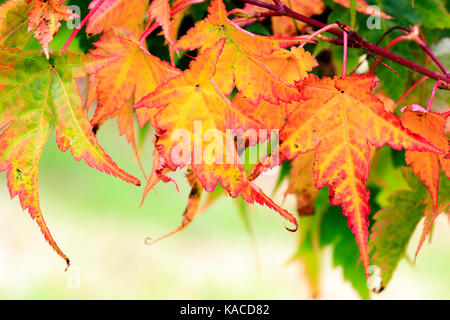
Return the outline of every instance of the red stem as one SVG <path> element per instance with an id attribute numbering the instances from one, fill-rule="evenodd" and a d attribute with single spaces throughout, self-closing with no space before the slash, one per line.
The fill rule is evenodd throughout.
<path id="1" fill-rule="evenodd" d="M 190 5 L 204 2 L 206 0 L 187 0 L 185 1 L 180 1 L 175 4 L 174 5 L 171 9 L 170 16 L 171 18 L 183 10 Z M 159 27 L 159 23 L 155 21 L 151 26 L 150 24 L 151 20 L 149 19 L 147 26 L 147 28 L 143 34 L 140 38 L 140 46 L 143 50 L 145 48 L 144 45 L 145 40 L 153 31 Z"/>
<path id="2" fill-rule="evenodd" d="M 307 38 L 305 40 L 299 47 L 302 48 L 308 43 L 315 37 L 324 32 L 325 32 L 330 29 L 335 28 L 339 28 L 339 25 L 335 23 L 328 25 L 318 30 L 312 34 Z"/>
<path id="3" fill-rule="evenodd" d="M 417 82 L 410 87 L 402 96 L 397 102 L 395 105 L 395 108 L 416 88 L 416 87 L 426 80 L 430 78 L 426 76 L 425 76 L 422 78 Z"/>
<path id="4" fill-rule="evenodd" d="M 342 72 L 341 76 L 343 79 L 346 75 L 347 71 L 346 72 L 347 62 L 347 53 L 348 41 L 348 37 L 347 32 L 344 32 L 343 35 L 343 43 L 344 41 L 343 50 L 343 59 Z"/>
<path id="5" fill-rule="evenodd" d="M 410 40 L 410 36 L 408 35 L 403 35 L 396 38 L 395 38 L 391 41 L 388 44 L 385 48 L 385 50 L 388 50 L 397 43 L 402 41 L 409 40 Z M 370 68 L 368 72 L 369 73 L 373 73 L 373 72 L 377 65 L 381 62 L 382 58 L 383 57 L 378 57 L 377 59 Z"/>
<path id="6" fill-rule="evenodd" d="M 431 94 L 430 99 L 427 106 L 427 111 L 429 112 L 431 109 L 435 95 L 436 91 L 438 87 L 441 83 L 445 83 L 442 81 L 437 81 L 434 86 Z"/>
<path id="7" fill-rule="evenodd" d="M 60 53 L 61 53 L 65 52 L 75 37 L 81 29 L 88 21 L 90 18 L 98 9 L 105 1 L 106 0 L 100 0 L 97 4 L 88 14 L 82 21 L 75 29 L 67 40 L 62 49 Z"/>

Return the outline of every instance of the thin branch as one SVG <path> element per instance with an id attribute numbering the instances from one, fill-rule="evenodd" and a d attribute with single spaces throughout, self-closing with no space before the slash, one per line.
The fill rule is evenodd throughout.
<path id="1" fill-rule="evenodd" d="M 100 0 L 96 5 L 81 22 L 75 29 L 71 34 L 64 45 L 60 53 L 61 53 L 65 52 L 75 37 L 81 29 L 88 21 L 90 18 L 99 8 L 105 1 L 106 0 Z"/>
<path id="2" fill-rule="evenodd" d="M 430 97 L 430 99 L 427 106 L 427 111 L 430 112 L 434 99 L 435 94 L 437 89 L 442 82 L 443 84 L 443 81 L 439 81 L 437 82 L 436 82 L 433 88 L 432 93 Z"/>
<path id="3" fill-rule="evenodd" d="M 401 65 L 438 81 L 442 81 L 445 83 L 443 87 L 447 89 L 450 87 L 450 74 L 443 74 L 426 68 L 402 57 L 392 53 L 369 42 L 352 30 L 349 34 L 349 46 L 355 48 L 361 48 L 373 54 L 374 53 Z M 298 13 L 290 9 L 286 6 L 278 1 L 279 4 L 271 4 L 258 0 L 240 0 L 240 1 L 275 11 L 281 16 L 287 16 L 306 23 L 320 29 L 326 26 L 324 23 Z M 337 44 L 343 44 L 342 37 L 343 39 L 343 30 L 331 29 L 326 31 L 340 38 L 334 41 Z"/>
<path id="4" fill-rule="evenodd" d="M 396 108 L 416 87 L 426 80 L 430 78 L 426 76 L 425 76 L 419 80 L 419 81 L 414 84 L 402 95 L 400 99 L 396 102 L 395 107 Z"/>

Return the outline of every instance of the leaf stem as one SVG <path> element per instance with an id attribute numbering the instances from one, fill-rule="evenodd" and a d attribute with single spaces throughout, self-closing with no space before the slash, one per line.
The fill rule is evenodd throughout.
<path id="1" fill-rule="evenodd" d="M 388 50 L 393 46 L 399 42 L 407 40 L 411 40 L 411 39 L 410 35 L 403 35 L 395 38 L 388 43 L 388 45 L 386 45 L 385 50 Z M 380 55 L 374 63 L 373 63 L 368 72 L 369 73 L 373 73 L 373 72 L 376 67 L 381 61 L 382 57 Z"/>
<path id="2" fill-rule="evenodd" d="M 75 29 L 67 40 L 62 49 L 60 53 L 61 53 L 65 52 L 75 37 L 81 29 L 88 21 L 90 18 L 98 9 L 105 1 L 106 0 L 101 0 L 97 2 L 96 6 L 95 6 Z"/>
<path id="3" fill-rule="evenodd" d="M 333 24 L 328 25 L 318 30 L 312 34 L 307 38 L 306 38 L 304 43 L 303 43 L 298 47 L 302 48 L 314 38 L 320 34 L 329 30 L 333 28 L 339 28 L 339 26 L 337 23 L 333 23 Z"/>
<path id="4" fill-rule="evenodd" d="M 417 82 L 410 87 L 401 97 L 397 102 L 395 105 L 395 109 L 416 87 L 429 78 L 428 76 L 425 76 L 422 78 Z"/>
<path id="5" fill-rule="evenodd" d="M 347 32 L 344 32 L 343 35 L 343 43 L 344 41 L 343 50 L 343 59 L 342 72 L 341 77 L 344 78 L 345 78 L 347 71 L 346 72 L 347 63 L 347 59 L 348 41 L 348 37 Z"/>
<path id="6" fill-rule="evenodd" d="M 196 4 L 204 2 L 206 0 L 184 0 L 186 1 L 181 1 L 176 3 L 171 9 L 170 14 L 170 18 L 171 18 L 189 6 L 193 4 Z M 146 50 L 145 47 L 144 43 L 146 39 L 153 31 L 159 27 L 159 23 L 155 21 L 154 23 L 150 25 L 151 20 L 149 19 L 147 26 L 147 28 L 140 38 L 139 40 L 141 49 Z"/>
<path id="7" fill-rule="evenodd" d="M 437 81 L 434 86 L 431 94 L 430 99 L 427 106 L 427 111 L 429 112 L 431 109 L 435 95 L 437 89 L 440 84 L 445 84 L 445 82 L 443 81 Z"/>

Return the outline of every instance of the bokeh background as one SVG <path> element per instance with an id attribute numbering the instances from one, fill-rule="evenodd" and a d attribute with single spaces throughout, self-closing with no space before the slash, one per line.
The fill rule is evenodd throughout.
<path id="1" fill-rule="evenodd" d="M 138 208 L 143 190 L 101 173 L 73 160 L 69 154 L 58 151 L 53 137 L 45 150 L 40 167 L 40 189 L 41 205 L 48 224 L 60 246 L 72 260 L 72 268 L 64 273 L 65 263 L 48 246 L 34 222 L 21 210 L 17 199 L 10 200 L 5 181 L 5 175 L 1 173 L 0 196 L 0 299 L 236 299 L 310 299 L 307 281 L 299 262 L 288 262 L 296 250 L 299 235 L 285 230 L 282 219 L 270 210 L 256 205 L 249 212 L 254 238 L 250 236 L 240 215 L 236 200 L 222 197 L 181 233 L 151 246 L 146 245 L 146 237 L 159 237 L 179 226 L 189 191 L 188 184 L 179 178 L 180 193 L 172 184 L 159 184 L 150 193 L 143 207 Z M 432 244 L 426 244 L 414 266 L 403 259 L 387 289 L 379 295 L 373 295 L 374 299 L 406 298 L 411 299 L 450 299 L 450 255 L 450 239 L 447 216 L 442 215 L 437 221 L 432 238 Z M 343 281 L 341 269 L 332 267 L 331 251 L 325 250 L 320 299 L 355 299 L 360 298 L 348 282 Z M 139 169 L 133 158 L 133 152 L 127 143 L 117 135 L 118 131 L 113 121 L 99 131 L 99 140 L 106 150 L 122 167 L 139 176 Z M 416 230 L 415 236 L 411 240 L 408 252 L 411 258 L 417 245 L 420 230 Z M 143 157 L 149 167 L 151 160 L 151 146 L 147 142 Z M 284 204 L 287 209 L 295 211 L 295 199 L 288 196 Z M 273 187 L 272 179 L 258 182 L 268 193 Z M 286 185 L 281 185 L 275 200 L 281 203 Z"/>
<path id="2" fill-rule="evenodd" d="M 69 153 L 60 153 L 52 136 L 40 162 L 40 200 L 44 216 L 58 244 L 71 259 L 72 267 L 64 273 L 65 263 L 48 246 L 34 222 L 20 208 L 18 199 L 10 200 L 4 172 L 0 177 L 0 299 L 307 299 L 311 298 L 301 264 L 291 259 L 297 249 L 300 230 L 296 233 L 286 231 L 281 218 L 271 210 L 255 205 L 249 209 L 248 214 L 252 229 L 251 235 L 239 211 L 239 202 L 227 197 L 219 198 L 183 232 L 151 246 L 146 244 L 146 239 L 159 237 L 179 226 L 190 190 L 181 173 L 177 173 L 180 192 L 171 184 L 159 184 L 152 190 L 143 206 L 138 209 L 144 187 L 139 188 L 99 172 L 73 160 Z M 387 289 L 372 299 L 450 299 L 450 240 L 448 216 L 442 214 L 437 220 L 432 236 L 432 244 L 426 243 L 414 265 L 410 262 L 418 242 L 421 223 L 409 243 L 408 258 L 402 260 Z M 143 179 L 131 148 L 119 134 L 114 120 L 105 124 L 98 133 L 100 143 L 120 167 Z M 323 251 L 321 294 L 318 299 L 359 299 L 358 293 L 343 278 L 341 267 L 333 267 L 331 249 Z M 151 131 L 142 141 L 144 166 L 149 170 L 152 162 Z M 61 48 L 71 31 L 63 28 L 53 43 L 54 48 Z M 276 177 L 256 181 L 267 194 L 272 192 Z M 289 195 L 282 204 L 288 210 L 295 212 L 295 199 Z M 282 183 L 274 197 L 277 203 L 282 203 L 286 184 Z M 83 40 L 76 38 L 70 48 L 76 51 L 86 46 Z"/>

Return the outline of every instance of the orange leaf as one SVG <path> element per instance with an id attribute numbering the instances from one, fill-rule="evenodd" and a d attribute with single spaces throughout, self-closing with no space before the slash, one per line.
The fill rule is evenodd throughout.
<path id="1" fill-rule="evenodd" d="M 203 51 L 213 45 L 220 39 L 225 37 L 227 40 L 217 65 L 217 72 L 214 79 L 221 91 L 227 96 L 231 93 L 235 85 L 252 103 L 258 103 L 261 97 L 273 103 L 277 103 L 281 100 L 287 102 L 298 98 L 298 91 L 288 84 L 280 81 L 270 69 L 261 59 L 262 56 L 267 55 L 284 47 L 298 43 L 297 41 L 271 37 L 265 37 L 252 34 L 236 25 L 227 18 L 227 13 L 225 6 L 221 0 L 212 0 L 208 10 L 209 14 L 206 19 L 196 23 L 195 27 L 190 29 L 175 45 L 175 49 L 192 50 L 199 48 Z"/>
<path id="2" fill-rule="evenodd" d="M 277 78 L 290 84 L 296 84 L 294 83 L 308 76 L 308 72 L 312 71 L 314 67 L 318 66 L 316 59 L 307 51 L 302 48 L 293 46 L 290 50 L 282 49 L 262 57 L 261 60 L 273 73 Z"/>
<path id="3" fill-rule="evenodd" d="M 402 127 L 399 119 L 392 113 L 386 111 L 381 101 L 371 94 L 377 82 L 374 75 L 348 76 L 343 79 L 335 77 L 319 79 L 316 75 L 311 75 L 297 85 L 304 99 L 292 113 L 280 134 L 279 159 L 274 164 L 295 158 L 299 154 L 315 149 L 314 162 L 315 186 L 320 189 L 326 185 L 330 186 L 330 200 L 333 205 L 341 205 L 343 213 L 348 219 L 348 224 L 356 238 L 364 266 L 367 274 L 369 263 L 367 247 L 369 203 L 369 193 L 364 183 L 368 179 L 370 160 L 370 145 L 380 147 L 387 144 L 396 149 L 404 148 L 409 150 L 442 152 L 421 137 Z M 269 157 L 256 167 L 250 178 L 254 178 L 265 168 L 272 166 Z"/>
<path id="4" fill-rule="evenodd" d="M 224 47 L 225 39 L 221 39 L 210 49 L 199 55 L 196 60 L 191 62 L 190 68 L 181 75 L 161 85 L 154 91 L 145 97 L 137 104 L 135 108 L 146 107 L 162 107 L 155 117 L 155 123 L 157 132 L 156 151 L 163 160 L 159 163 L 160 169 L 164 168 L 174 171 L 187 165 L 191 165 L 195 174 L 207 192 L 212 192 L 219 182 L 232 197 L 240 195 L 249 203 L 257 202 L 266 205 L 275 210 L 287 220 L 297 226 L 297 221 L 290 213 L 278 206 L 257 187 L 249 182 L 242 166 L 239 162 L 234 144 L 225 142 L 228 128 L 234 130 L 241 128 L 256 127 L 260 125 L 253 119 L 245 115 L 220 93 L 212 78 L 216 70 L 216 63 Z M 207 132 L 212 133 L 212 138 L 208 139 L 210 143 L 203 143 L 198 147 L 198 138 L 202 139 Z"/>
<path id="5" fill-rule="evenodd" d="M 148 6 L 148 0 L 106 0 L 90 18 L 86 26 L 86 33 L 91 34 L 98 34 L 102 32 L 112 31 L 113 27 L 124 27 L 130 31 L 134 31 L 141 25 Z M 89 9 L 93 9 L 100 0 L 92 0 L 89 5 Z"/>
<path id="6" fill-rule="evenodd" d="M 450 179 L 450 160 L 448 156 L 450 151 L 449 143 L 450 141 L 445 134 L 445 124 L 448 114 L 444 114 L 429 112 L 424 112 L 419 109 L 408 105 L 403 111 L 401 118 L 402 124 L 411 131 L 421 135 L 436 146 L 445 151 L 445 154 L 439 154 L 428 152 L 406 151 L 405 156 L 406 163 L 411 166 L 413 171 L 427 188 L 431 196 L 432 204 L 427 206 L 424 213 L 425 220 L 424 226 L 416 253 L 416 258 L 429 233 L 436 218 L 450 206 L 447 202 L 441 203 L 438 198 L 440 178 L 439 176 L 441 168 L 447 178 Z"/>
<path id="7" fill-rule="evenodd" d="M 38 180 L 38 166 L 42 153 L 51 133 L 56 129 L 56 141 L 60 150 L 64 152 L 69 150 L 76 161 L 83 160 L 91 167 L 120 178 L 127 182 L 140 185 L 140 181 L 119 168 L 101 147 L 92 131 L 86 112 L 82 107 L 76 80 L 86 74 L 85 69 L 89 64 L 88 58 L 80 54 L 53 55 L 51 64 L 40 52 L 26 51 L 10 48 L 3 48 L 0 52 L 0 126 L 2 130 L 0 136 L 0 171 L 7 171 L 7 179 L 11 197 L 19 196 L 22 209 L 28 209 L 31 216 L 38 224 L 46 239 L 57 253 L 68 262 L 67 258 L 53 239 L 43 218 L 39 203 Z M 3 65 L 13 65 L 15 68 L 2 68 Z"/>
<path id="8" fill-rule="evenodd" d="M 406 163 L 412 167 L 413 172 L 417 175 L 427 188 L 433 200 L 433 212 L 437 207 L 438 199 L 439 183 L 440 163 L 446 176 L 450 179 L 450 159 L 445 158 L 449 151 L 449 140 L 444 133 L 445 117 L 441 114 L 430 112 L 413 111 L 412 107 L 407 107 L 402 114 L 401 119 L 403 126 L 413 132 L 422 136 L 429 141 L 435 146 L 444 151 L 446 154 L 438 154 L 430 152 L 406 151 L 405 156 Z"/>
<path id="9" fill-rule="evenodd" d="M 280 130 L 285 123 L 288 115 L 289 110 L 290 110 L 294 107 L 294 103 L 285 103 L 281 102 L 277 105 L 278 104 L 273 104 L 265 100 L 260 100 L 257 105 L 250 103 L 247 98 L 244 97 L 240 91 L 234 97 L 232 101 L 233 105 L 234 105 L 245 114 L 251 116 L 261 124 L 258 127 L 254 126 L 253 129 L 263 129 L 267 130 L 268 135 L 272 129 Z M 258 141 L 262 142 L 266 139 L 260 139 L 264 137 L 258 136 L 259 140 Z"/>
<path id="10" fill-rule="evenodd" d="M 107 61 L 100 70 L 92 70 L 90 81 L 94 84 L 89 87 L 88 103 L 92 102 L 94 95 L 97 99 L 97 109 L 91 121 L 92 125 L 97 125 L 111 117 L 119 110 L 130 107 L 127 103 L 130 101 L 136 102 L 153 90 L 160 84 L 180 74 L 179 70 L 171 66 L 167 63 L 141 49 L 136 34 L 105 36 L 95 43 L 95 49 L 89 53 L 98 62 Z M 147 114 L 141 114 L 146 119 L 141 119 L 140 124 L 143 126 L 145 121 L 150 120 L 152 116 Z"/>
<path id="11" fill-rule="evenodd" d="M 165 235 L 158 238 L 152 241 L 151 244 L 153 244 L 159 241 L 167 238 L 180 232 L 189 226 L 192 221 L 199 212 L 201 199 L 203 188 L 200 182 L 197 178 L 192 170 L 188 168 L 188 172 L 186 173 L 186 177 L 191 187 L 187 205 L 183 214 L 183 218 L 182 223 L 179 227 Z"/>
<path id="12" fill-rule="evenodd" d="M 317 63 L 313 56 L 302 48 L 292 47 L 290 51 L 283 49 L 276 51 L 269 55 L 263 56 L 261 59 L 273 72 L 279 79 L 291 84 L 306 77 L 308 74 Z M 254 129 L 267 129 L 269 136 L 272 129 L 276 129 L 280 130 L 285 123 L 288 116 L 296 106 L 294 102 L 289 103 L 281 102 L 274 104 L 262 99 L 256 105 L 251 103 L 241 92 L 238 92 L 233 99 L 233 104 L 243 112 L 257 120 L 262 126 Z M 264 141 L 263 137 L 259 136 L 259 142 Z"/>
<path id="13" fill-rule="evenodd" d="M 152 0 L 152 1 L 148 10 L 149 16 L 157 21 L 160 26 L 162 27 L 165 39 L 169 42 L 170 45 L 173 45 L 174 42 L 170 32 L 171 31 L 170 24 L 170 14 L 171 10 L 170 5 L 168 0 Z"/>
<path id="14" fill-rule="evenodd" d="M 33 6 L 29 12 L 29 19 L 28 32 L 34 30 L 34 36 L 41 44 L 48 60 L 49 56 L 49 45 L 61 25 L 60 20 L 68 20 L 77 16 L 76 15 L 68 12 L 68 6 L 61 5 L 59 0 L 33 0 Z"/>

